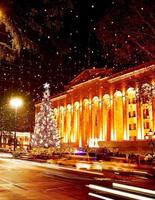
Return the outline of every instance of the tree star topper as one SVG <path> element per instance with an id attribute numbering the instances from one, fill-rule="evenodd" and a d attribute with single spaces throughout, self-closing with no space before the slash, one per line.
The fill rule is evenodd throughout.
<path id="1" fill-rule="evenodd" d="M 50 88 L 50 84 L 46 82 L 43 86 L 44 88 L 45 89 L 49 89 Z"/>

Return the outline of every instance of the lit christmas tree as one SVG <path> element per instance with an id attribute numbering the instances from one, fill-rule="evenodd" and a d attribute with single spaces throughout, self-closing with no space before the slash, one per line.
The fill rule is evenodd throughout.
<path id="1" fill-rule="evenodd" d="M 58 147 L 60 144 L 60 139 L 57 126 L 56 120 L 55 116 L 54 111 L 51 106 L 50 95 L 49 87 L 50 89 L 50 87 L 48 83 L 45 83 L 44 86 L 45 92 L 44 90 L 43 97 L 41 104 L 40 111 L 35 117 L 35 124 L 34 133 L 32 137 L 32 147 Z"/>

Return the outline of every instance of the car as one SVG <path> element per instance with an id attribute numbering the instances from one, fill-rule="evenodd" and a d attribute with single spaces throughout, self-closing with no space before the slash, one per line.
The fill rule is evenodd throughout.
<path id="1" fill-rule="evenodd" d="M 57 164 L 62 165 L 76 167 L 78 169 L 83 168 L 90 169 L 89 165 L 93 163 L 91 162 L 96 158 L 91 157 L 88 155 L 68 155 L 62 158 L 57 161 Z"/>
<path id="2" fill-rule="evenodd" d="M 79 169 L 77 170 L 81 169 L 85 169 L 90 170 L 92 165 L 92 163 L 85 161 L 80 161 L 76 163 L 76 169 Z"/>
<path id="3" fill-rule="evenodd" d="M 92 171 L 93 170 L 97 170 L 102 171 L 103 167 L 103 164 L 99 161 L 94 161 L 92 165 L 91 166 Z"/>
<path id="4" fill-rule="evenodd" d="M 77 170 L 82 169 L 90 170 L 93 169 L 97 169 L 97 165 L 94 165 L 98 163 L 95 161 L 96 159 L 96 157 L 92 157 L 85 155 L 87 156 L 83 156 L 77 157 L 76 165 L 76 169 L 79 169 Z"/>

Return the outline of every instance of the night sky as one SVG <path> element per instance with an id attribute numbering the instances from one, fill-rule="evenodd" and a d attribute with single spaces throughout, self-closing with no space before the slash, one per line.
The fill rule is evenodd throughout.
<path id="1" fill-rule="evenodd" d="M 120 71 L 126 68 L 147 62 L 155 59 L 155 8 L 154 1 L 150 0 L 141 0 L 137 1 L 131 0 L 9 0 L 0 0 L 0 77 L 0 87 L 1 105 L 5 102 L 7 98 L 16 94 L 20 94 L 32 105 L 37 101 L 42 98 L 43 87 L 43 83 L 49 82 L 51 86 L 51 96 L 63 91 L 65 85 L 81 72 L 85 69 L 95 67 L 101 68 L 106 67 L 111 68 L 115 71 Z"/>

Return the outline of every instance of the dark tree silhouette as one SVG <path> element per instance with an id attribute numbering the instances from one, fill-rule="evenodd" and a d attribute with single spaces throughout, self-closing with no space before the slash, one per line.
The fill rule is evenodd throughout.
<path id="1" fill-rule="evenodd" d="M 144 0 L 134 1 L 136 0 L 129 1 L 123 0 L 119 0 L 115 6 L 115 7 L 108 11 L 104 18 L 99 21 L 97 31 L 97 36 L 100 41 L 103 48 L 103 54 L 105 59 L 109 60 L 116 66 L 124 64 L 124 65 L 132 64 L 130 65 L 142 63 L 146 61 L 154 60 L 155 58 L 155 3 L 151 0 Z"/>
<path id="2" fill-rule="evenodd" d="M 36 53 L 40 52 L 40 47 L 38 44 L 37 38 L 47 37 L 52 34 L 50 46 L 51 45 L 53 49 L 62 50 L 62 54 L 68 54 L 68 49 L 69 41 L 65 41 L 60 38 L 56 42 L 56 37 L 63 27 L 62 17 L 64 16 L 66 11 L 73 8 L 73 0 L 61 0 L 55 1 L 43 0 L 39 0 L 37 3 L 33 2 L 16 0 L 12 1 L 6 0 L 1 0 L 0 3 L 0 59 L 8 61 L 13 61 L 19 56 L 20 56 L 23 50 L 27 50 L 32 53 Z M 47 7 L 44 11 L 42 11 L 45 6 Z M 48 43 L 46 41 L 46 46 Z"/>

